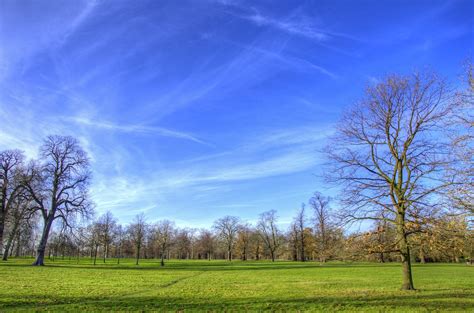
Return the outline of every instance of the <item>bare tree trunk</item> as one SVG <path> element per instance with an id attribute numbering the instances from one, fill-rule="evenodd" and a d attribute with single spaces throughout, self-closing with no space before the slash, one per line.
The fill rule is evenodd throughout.
<path id="1" fill-rule="evenodd" d="M 106 259 L 108 254 L 108 245 L 104 245 L 104 250 L 103 259 L 103 263 L 106 263 Z"/>
<path id="2" fill-rule="evenodd" d="M 416 290 L 413 283 L 412 272 L 411 264 L 410 251 L 405 230 L 405 226 L 404 215 L 399 213 L 397 219 L 398 219 L 397 228 L 397 232 L 401 257 L 403 277 L 402 290 Z"/>
<path id="3" fill-rule="evenodd" d="M 419 252 L 420 263 L 425 264 L 426 262 L 425 256 L 424 252 L 423 247 L 420 247 L 420 254 Z"/>
<path id="4" fill-rule="evenodd" d="M 15 252 L 15 257 L 17 257 L 17 259 L 20 255 L 21 247 L 21 237 L 19 232 L 17 235 L 17 244 Z"/>
<path id="5" fill-rule="evenodd" d="M 305 262 L 305 257 L 304 240 L 304 229 L 301 234 L 301 251 L 300 260 L 301 262 Z"/>
<path id="6" fill-rule="evenodd" d="M 96 265 L 96 262 L 98 250 L 98 245 L 95 245 L 94 255 L 94 259 L 93 264 Z"/>
<path id="7" fill-rule="evenodd" d="M 271 259 L 273 263 L 275 261 L 275 257 L 274 252 L 273 250 L 270 250 L 271 254 Z"/>
<path id="8" fill-rule="evenodd" d="M 139 265 L 140 247 L 140 245 L 137 246 L 136 255 L 136 265 Z"/>
<path id="9" fill-rule="evenodd" d="M 403 248 L 401 253 L 402 259 L 403 279 L 402 290 L 415 290 L 413 283 L 411 264 L 409 247 L 405 247 L 407 248 Z"/>
<path id="10" fill-rule="evenodd" d="M 14 248 L 16 248 L 17 241 L 16 243 L 15 240 L 13 240 L 11 250 L 10 248 L 9 256 L 10 258 L 13 257 L 13 252 Z"/>
<path id="11" fill-rule="evenodd" d="M 379 259 L 380 263 L 385 263 L 384 253 L 382 252 L 380 253 L 379 254 Z"/>
<path id="12" fill-rule="evenodd" d="M 297 232 L 293 229 L 293 235 L 294 237 L 292 241 L 292 259 L 293 261 L 297 261 L 298 259 L 298 236 Z"/>
<path id="13" fill-rule="evenodd" d="M 3 251 L 3 243 L 4 231 L 5 219 L 5 215 L 3 211 L 3 207 L 1 208 L 0 209 L 0 255 L 2 255 Z M 6 260 L 5 258 L 4 260 Z"/>
<path id="14" fill-rule="evenodd" d="M 472 266 L 474 263 L 474 246 L 472 243 L 470 246 L 469 260 L 469 264 Z"/>
<path id="15" fill-rule="evenodd" d="M 117 249 L 117 264 L 120 264 L 121 250 L 121 249 L 119 246 Z"/>
<path id="16" fill-rule="evenodd" d="M 52 226 L 52 224 L 54 220 L 53 215 L 50 214 L 45 220 L 45 224 L 43 228 L 42 236 L 37 250 L 37 256 L 35 262 L 32 264 L 35 266 L 44 266 L 44 259 L 47 241 L 48 239 L 50 230 Z"/>

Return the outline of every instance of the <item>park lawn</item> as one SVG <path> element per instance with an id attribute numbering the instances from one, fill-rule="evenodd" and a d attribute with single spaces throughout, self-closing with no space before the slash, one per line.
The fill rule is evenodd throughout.
<path id="1" fill-rule="evenodd" d="M 445 311 L 474 312 L 474 268 L 461 264 L 430 264 L 413 266 L 416 291 L 400 291 L 401 279 L 401 269 L 398 263 L 381 264 L 369 263 L 329 263 L 322 266 L 318 263 L 247 261 L 169 261 L 163 269 L 157 260 L 141 260 L 140 265 L 135 267 L 133 259 L 123 260 L 119 266 L 112 260 L 92 266 L 89 259 L 73 260 L 62 260 L 48 261 L 45 267 L 31 267 L 32 259 L 13 259 L 0 264 L 0 312 L 9 311 L 222 311 L 232 312 L 243 311 L 353 311 L 376 312 L 394 311 L 401 312 L 441 312 Z"/>

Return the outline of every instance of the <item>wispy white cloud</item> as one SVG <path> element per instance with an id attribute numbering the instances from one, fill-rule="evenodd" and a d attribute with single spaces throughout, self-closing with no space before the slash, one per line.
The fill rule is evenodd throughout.
<path id="1" fill-rule="evenodd" d="M 228 42 L 232 44 L 240 47 L 244 49 L 255 51 L 257 54 L 261 54 L 271 59 L 276 60 L 281 63 L 289 66 L 294 69 L 302 71 L 314 70 L 329 77 L 334 79 L 338 78 L 338 75 L 324 67 L 316 64 L 308 60 L 298 57 L 289 55 L 282 52 L 278 52 L 271 50 L 269 50 L 256 46 L 245 47 L 235 42 L 230 41 Z"/>
<path id="2" fill-rule="evenodd" d="M 241 164 L 227 168 L 222 168 L 203 176 L 196 176 L 195 179 L 199 182 L 223 182 L 243 180 L 251 180 L 299 172 L 308 169 L 314 165 L 317 160 L 316 152 L 310 153 L 302 153 L 300 151 L 291 153 L 285 153 L 260 161 Z"/>
<path id="3" fill-rule="evenodd" d="M 264 40 L 259 38 L 244 47 L 240 47 L 236 52 L 227 55 L 222 61 L 216 62 L 221 56 L 211 55 L 198 66 L 196 68 L 190 69 L 188 74 L 175 84 L 172 88 L 165 90 L 154 99 L 143 106 L 143 111 L 146 116 L 152 115 L 154 121 L 158 120 L 177 111 L 188 107 L 198 102 L 204 98 L 221 97 L 234 91 L 252 86 L 266 79 L 281 69 L 274 66 L 273 59 L 270 55 L 262 53 L 253 48 L 257 46 L 266 46 L 274 52 L 272 53 L 279 54 L 284 48 L 287 42 L 279 40 Z"/>
<path id="4" fill-rule="evenodd" d="M 98 0 L 87 0 L 85 3 L 84 7 L 80 10 L 78 15 L 74 17 L 66 27 L 60 39 L 60 41 L 62 44 L 66 42 L 69 37 L 76 32 L 76 30 L 80 28 L 80 27 L 87 19 L 87 18 L 91 16 L 95 8 L 98 4 Z"/>
<path id="5" fill-rule="evenodd" d="M 36 57 L 41 53 L 51 51 L 66 43 L 69 38 L 80 29 L 83 25 L 94 13 L 95 9 L 98 4 L 96 0 L 85 0 L 65 3 L 50 2 L 48 3 L 40 2 L 21 3 L 22 11 L 11 9 L 19 4 L 17 3 L 5 3 L 0 12 L 0 41 L 9 43 L 0 47 L 0 80 L 4 79 L 9 75 L 18 75 L 28 70 L 35 62 Z M 31 18 L 25 19 L 25 13 Z M 34 14 L 37 12 L 42 12 L 42 14 Z"/>
<path id="6" fill-rule="evenodd" d="M 88 118 L 82 117 L 71 117 L 73 118 L 64 117 L 64 119 L 69 120 L 73 122 L 81 125 L 98 129 L 130 133 L 143 134 L 149 134 L 161 136 L 189 140 L 200 144 L 209 145 L 200 139 L 188 133 L 178 131 L 160 127 L 139 125 L 127 124 L 118 124 L 103 120 L 93 120 Z"/>
<path id="7" fill-rule="evenodd" d="M 311 172 L 320 162 L 320 157 L 316 149 L 331 131 L 304 127 L 303 128 L 276 130 L 248 139 L 234 149 L 217 154 L 211 158 L 194 159 L 177 163 L 161 170 L 155 170 L 141 177 L 131 176 L 124 172 L 120 173 L 113 179 L 101 179 L 99 184 L 95 185 L 93 189 L 94 198 L 101 209 L 112 208 L 128 211 L 130 207 L 141 206 L 155 206 L 156 214 L 161 214 L 171 201 L 180 195 L 205 202 L 220 193 L 230 191 L 236 183 L 242 184 L 255 182 L 263 179 L 302 172 Z"/>
<path id="8" fill-rule="evenodd" d="M 260 27 L 268 27 L 289 34 L 316 41 L 317 42 L 324 42 L 334 38 L 342 38 L 355 41 L 359 41 L 359 39 L 351 35 L 345 33 L 329 30 L 314 23 L 315 17 L 310 18 L 303 14 L 301 14 L 299 8 L 290 13 L 289 15 L 283 18 L 276 18 L 264 13 L 260 10 L 253 7 L 244 6 L 243 4 L 234 1 L 228 2 L 220 2 L 221 4 L 229 8 L 238 9 L 235 11 L 227 11 L 228 14 L 248 21 Z"/>
<path id="9" fill-rule="evenodd" d="M 81 30 L 89 30 L 89 22 L 94 21 L 98 3 L 91 1 L 77 7 L 76 14 L 68 13 L 68 22 L 60 32 L 48 35 L 44 42 L 32 44 L 23 55 L 20 63 L 8 62 L 14 69 L 23 69 L 35 78 L 30 80 L 15 76 L 8 77 L 8 89 L 0 91 L 0 113 L 7 121 L 0 125 L 0 149 L 13 147 L 26 150 L 29 157 L 35 157 L 37 149 L 47 134 L 69 134 L 77 137 L 92 159 L 93 180 L 90 192 L 99 212 L 113 208 L 115 214 L 126 221 L 130 216 L 145 210 L 154 216 L 160 216 L 180 206 L 173 203 L 181 198 L 198 201 L 203 209 L 222 202 L 221 194 L 232 193 L 241 186 L 264 183 L 266 179 L 310 171 L 320 161 L 313 141 L 321 140 L 321 129 L 307 128 L 271 130 L 259 135 L 244 133 L 236 135 L 227 133 L 217 134 L 200 125 L 206 134 L 206 140 L 193 133 L 158 126 L 165 117 L 170 126 L 171 115 L 179 110 L 193 106 L 193 111 L 207 99 L 216 103 L 234 93 L 258 85 L 283 70 L 316 71 L 332 78 L 338 77 L 335 73 L 311 61 L 287 54 L 285 49 L 289 39 L 278 36 L 259 35 L 237 48 L 219 39 L 222 34 L 204 38 L 212 46 L 220 47 L 197 62 L 173 72 L 169 82 L 160 80 L 168 71 L 150 65 L 163 64 L 163 57 L 148 54 L 150 64 L 136 59 L 137 55 L 167 41 L 153 36 L 147 37 L 131 49 L 125 49 L 120 40 L 134 21 L 117 28 L 105 27 L 106 33 L 99 43 L 96 37 L 82 36 Z M 200 144 L 174 147 L 177 140 L 145 142 L 145 136 L 167 137 Z M 37 54 L 46 49 L 48 59 L 37 68 L 26 69 L 30 64 L 37 65 Z M 229 140 L 234 142 L 233 148 L 222 148 L 217 144 L 209 149 L 208 139 L 226 146 Z M 113 42 L 116 49 L 105 55 L 100 51 Z M 188 117 L 185 112 L 177 124 L 181 125 Z M 134 105 L 129 106 L 127 97 L 133 97 Z M 290 29 L 293 35 L 306 36 Z M 131 133 L 138 136 L 122 136 Z M 101 11 L 99 17 L 107 13 Z"/>
<path id="10" fill-rule="evenodd" d="M 310 24 L 299 21 L 283 21 L 266 16 L 259 12 L 255 10 L 255 13 L 247 15 L 240 15 L 241 18 L 248 20 L 255 24 L 259 26 L 265 26 L 272 27 L 278 30 L 291 34 L 301 36 L 306 38 L 313 39 L 319 41 L 323 41 L 329 39 L 329 34 L 326 32 L 317 29 Z"/>

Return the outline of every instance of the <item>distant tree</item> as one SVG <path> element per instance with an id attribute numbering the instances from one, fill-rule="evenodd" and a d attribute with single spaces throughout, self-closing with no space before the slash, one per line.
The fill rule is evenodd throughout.
<path id="1" fill-rule="evenodd" d="M 389 251 L 393 250 L 393 241 L 389 235 L 391 228 L 387 221 L 383 219 L 376 221 L 376 242 L 378 249 L 377 253 L 378 253 L 380 262 L 383 263 L 385 262 L 385 251 Z"/>
<path id="2" fill-rule="evenodd" d="M 250 225 L 246 224 L 242 224 L 239 228 L 237 235 L 236 247 L 237 253 L 239 253 L 242 261 L 246 261 L 248 258 L 250 243 L 252 231 L 251 230 Z"/>
<path id="3" fill-rule="evenodd" d="M 31 202 L 27 198 L 21 197 L 17 197 L 10 205 L 8 217 L 10 228 L 8 235 L 7 242 L 3 255 L 3 261 L 6 261 L 11 250 L 14 239 L 19 237 L 21 229 L 23 224 L 29 224 L 32 213 L 31 206 Z"/>
<path id="4" fill-rule="evenodd" d="M 141 249 L 145 239 L 147 228 L 146 218 L 145 218 L 144 214 L 136 215 L 134 221 L 129 225 L 128 229 L 128 233 L 133 244 L 135 248 L 136 265 L 140 264 L 139 263 Z"/>
<path id="5" fill-rule="evenodd" d="M 178 259 L 186 259 L 193 258 L 195 240 L 194 236 L 195 230 L 191 228 L 185 228 L 176 230 L 176 235 L 174 239 L 174 244 L 176 248 L 176 251 L 178 255 Z"/>
<path id="6" fill-rule="evenodd" d="M 256 260 L 260 260 L 264 249 L 263 244 L 262 238 L 257 230 L 253 230 L 250 237 L 251 249 L 252 254 L 253 253 L 255 261 Z"/>
<path id="7" fill-rule="evenodd" d="M 97 222 L 95 222 L 90 225 L 89 226 L 89 238 L 91 249 L 91 256 L 93 259 L 93 264 L 96 265 L 98 250 L 100 246 L 101 242 L 101 225 Z"/>
<path id="8" fill-rule="evenodd" d="M 76 250 L 76 259 L 78 264 L 84 249 L 87 247 L 89 238 L 88 237 L 89 235 L 87 226 L 81 225 L 83 226 L 78 227 L 75 229 L 73 239 Z"/>
<path id="9" fill-rule="evenodd" d="M 18 193 L 23 186 L 20 179 L 17 178 L 23 164 L 24 158 L 23 152 L 18 150 L 6 150 L 0 152 L 0 255 L 3 254 L 3 247 L 5 222 L 7 217 L 8 212 Z"/>
<path id="10" fill-rule="evenodd" d="M 204 229 L 203 228 L 200 232 L 198 239 L 198 243 L 200 247 L 200 249 L 204 251 L 206 257 L 209 261 L 211 260 L 215 245 L 215 241 L 213 233 L 211 231 Z"/>
<path id="11" fill-rule="evenodd" d="M 436 259 L 440 261 L 445 261 L 459 263 L 463 259 L 468 259 L 472 260 L 473 255 L 472 252 L 473 235 L 472 230 L 469 229 L 469 225 L 465 215 L 459 215 L 453 216 L 450 214 L 446 214 L 433 220 L 426 232 L 416 234 L 410 239 L 416 242 L 420 237 L 428 242 L 429 249 L 427 254 L 429 258 Z"/>
<path id="12" fill-rule="evenodd" d="M 298 261 L 298 253 L 300 249 L 299 245 L 300 243 L 300 236 L 299 232 L 298 225 L 296 218 L 290 226 L 287 236 L 288 240 L 289 248 L 291 256 L 292 261 Z"/>
<path id="13" fill-rule="evenodd" d="M 230 216 L 226 216 L 219 219 L 214 222 L 214 228 L 218 234 L 218 235 L 223 241 L 226 247 L 227 253 L 227 257 L 228 261 L 232 261 L 232 251 L 234 247 L 236 241 L 237 235 L 239 228 L 240 221 L 238 217 Z"/>
<path id="14" fill-rule="evenodd" d="M 160 266 L 165 266 L 164 259 L 172 241 L 172 237 L 174 232 L 174 223 L 168 220 L 162 220 L 155 225 L 154 230 L 156 234 L 156 240 L 160 249 Z"/>
<path id="15" fill-rule="evenodd" d="M 187 231 L 189 242 L 190 253 L 189 258 L 194 259 L 195 259 L 195 255 L 197 243 L 197 234 L 198 230 L 195 228 L 187 228 Z"/>
<path id="16" fill-rule="evenodd" d="M 310 227 L 306 227 L 304 230 L 305 234 L 304 237 L 305 253 L 307 258 L 311 258 L 313 261 L 316 257 L 317 253 L 317 246 L 318 248 L 317 239 L 318 239 L 315 234 L 314 230 Z"/>
<path id="17" fill-rule="evenodd" d="M 98 225 L 100 233 L 100 241 L 102 244 L 104 249 L 103 252 L 103 261 L 105 264 L 107 258 L 109 257 L 109 248 L 113 241 L 113 237 L 117 223 L 117 221 L 111 212 L 107 210 L 107 212 L 100 216 L 98 220 Z"/>
<path id="18" fill-rule="evenodd" d="M 314 212 L 315 230 L 315 236 L 317 248 L 317 252 L 319 256 L 319 262 L 325 262 L 328 256 L 330 233 L 331 229 L 330 212 L 330 198 L 323 196 L 320 192 L 315 192 L 313 196 L 309 201 L 310 206 L 311 206 Z"/>
<path id="19" fill-rule="evenodd" d="M 38 245 L 36 260 L 33 265 L 44 265 L 44 257 L 49 235 L 55 220 L 60 218 L 67 227 L 71 227 L 71 224 L 76 216 L 89 217 L 92 211 L 92 207 L 89 200 L 88 193 L 88 187 L 90 178 L 89 161 L 85 151 L 80 147 L 79 143 L 75 138 L 67 136 L 49 136 L 44 142 L 40 149 L 40 154 L 41 160 L 38 164 L 32 165 L 29 169 L 28 178 L 25 185 L 29 192 L 31 197 L 35 203 L 36 210 L 40 212 L 43 219 L 43 229 L 40 241 Z"/>
<path id="20" fill-rule="evenodd" d="M 117 260 L 117 264 L 120 264 L 120 260 L 122 257 L 122 249 L 125 238 L 125 233 L 124 229 L 121 224 L 117 224 L 117 226 L 115 228 L 115 234 L 114 239 L 116 255 Z"/>
<path id="21" fill-rule="evenodd" d="M 305 204 L 303 203 L 295 219 L 295 223 L 297 228 L 297 233 L 299 238 L 300 256 L 300 261 L 303 262 L 306 260 L 305 257 L 305 228 L 306 228 L 305 224 L 306 220 L 305 211 Z"/>
<path id="22" fill-rule="evenodd" d="M 342 216 L 347 222 L 361 220 L 384 220 L 396 226 L 397 236 L 397 249 L 401 257 L 403 272 L 402 290 L 414 290 L 411 267 L 410 246 L 408 237 L 411 233 L 407 224 L 421 212 L 416 210 L 417 205 L 424 205 L 428 210 L 423 214 L 430 215 L 439 200 L 434 195 L 446 189 L 448 183 L 442 180 L 443 169 L 447 166 L 449 153 L 442 127 L 450 116 L 452 95 L 444 82 L 435 75 L 430 73 L 407 76 L 391 76 L 374 86 L 367 87 L 365 98 L 347 112 L 339 124 L 337 132 L 327 147 L 327 155 L 331 163 L 327 172 L 327 180 L 342 187 L 341 198 L 343 207 Z"/>
<path id="23" fill-rule="evenodd" d="M 279 230 L 277 226 L 277 216 L 275 210 L 271 210 L 260 214 L 259 220 L 257 224 L 257 228 L 262 239 L 264 243 L 269 250 L 272 262 L 276 261 L 275 260 L 275 255 L 277 250 L 281 244 Z"/>
<path id="24" fill-rule="evenodd" d="M 375 225 L 367 231 L 361 234 L 358 234 L 355 238 L 358 242 L 358 246 L 355 244 L 351 244 L 356 247 L 351 247 L 353 256 L 365 257 L 369 261 L 378 261 L 382 263 L 386 262 L 387 260 L 391 260 L 391 255 L 396 247 L 396 236 L 393 225 L 389 224 L 382 220 L 376 221 Z"/>

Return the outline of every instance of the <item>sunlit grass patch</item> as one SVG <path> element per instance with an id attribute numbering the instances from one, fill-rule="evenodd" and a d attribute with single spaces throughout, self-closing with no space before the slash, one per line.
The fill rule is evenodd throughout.
<path id="1" fill-rule="evenodd" d="M 234 310 L 309 311 L 360 310 L 372 312 L 387 311 L 412 312 L 445 311 L 474 311 L 474 268 L 460 264 L 431 264 L 414 266 L 415 283 L 418 290 L 413 292 L 400 291 L 401 270 L 398 263 L 385 264 L 363 263 L 352 264 L 332 263 L 322 265 L 318 263 L 234 261 L 169 261 L 163 269 L 157 260 L 142 260 L 139 266 L 134 265 L 134 260 L 122 260 L 119 266 L 114 259 L 93 266 L 89 259 L 49 261 L 46 267 L 31 267 L 31 259 L 17 259 L 0 263 L 0 311 L 33 311 L 37 310 L 54 311 L 109 311 L 166 310 L 209 311 Z"/>

